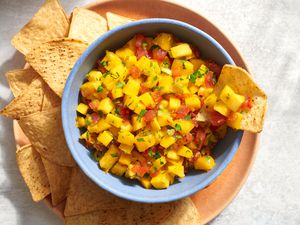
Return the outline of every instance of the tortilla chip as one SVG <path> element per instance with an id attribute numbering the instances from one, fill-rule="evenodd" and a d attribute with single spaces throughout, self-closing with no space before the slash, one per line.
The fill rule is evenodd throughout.
<path id="1" fill-rule="evenodd" d="M 30 191 L 33 201 L 37 202 L 45 198 L 50 192 L 49 182 L 48 181 L 44 166 L 43 165 L 42 160 L 38 152 L 33 149 L 32 145 L 26 145 L 21 148 L 17 150 L 16 155 L 17 163 L 22 176 L 26 184 Z"/>
<path id="2" fill-rule="evenodd" d="M 20 117 L 29 115 L 33 113 L 38 112 L 42 110 L 42 106 L 43 96 L 44 95 L 43 90 L 44 83 L 42 79 L 40 77 L 32 81 L 32 82 L 27 89 L 22 91 L 22 94 L 21 94 L 11 101 L 5 108 L 0 111 L 0 115 L 2 115 L 15 119 L 19 120 L 21 118 Z"/>
<path id="3" fill-rule="evenodd" d="M 66 167 L 55 164 L 45 158 L 42 157 L 42 161 L 44 165 L 47 176 L 49 181 L 51 193 L 52 205 L 55 206 L 59 204 L 61 202 L 67 197 L 67 193 L 69 188 L 72 170 L 72 168 L 70 167 Z"/>
<path id="4" fill-rule="evenodd" d="M 44 110 L 48 110 L 61 104 L 61 100 L 49 87 L 43 80 L 39 75 L 37 78 L 33 80 L 27 89 L 22 90 L 22 93 L 9 103 L 5 108 L 0 111 L 0 115 L 6 116 L 10 118 L 19 120 L 22 117 Z"/>
<path id="5" fill-rule="evenodd" d="M 65 210 L 64 212 L 65 216 L 69 216 L 81 214 L 99 210 L 105 210 L 112 209 L 114 210 L 122 208 L 126 208 L 129 202 L 116 197 L 109 193 L 99 187 L 88 178 L 80 169 L 76 167 L 73 170 L 71 181 L 70 188 L 67 199 Z"/>
<path id="6" fill-rule="evenodd" d="M 31 68 L 27 68 L 29 69 L 17 69 L 9 71 L 5 74 L 9 84 L 11 90 L 14 96 L 15 97 L 16 97 L 22 93 L 22 91 L 29 87 L 30 83 L 36 78 L 38 77 L 38 73 L 37 73 Z"/>
<path id="7" fill-rule="evenodd" d="M 107 20 L 109 29 L 110 30 L 121 25 L 126 24 L 130 22 L 135 21 L 133 19 L 126 17 L 115 14 L 111 12 L 107 12 L 106 15 Z"/>
<path id="8" fill-rule="evenodd" d="M 42 77 L 50 87 L 57 95 L 61 97 L 64 89 L 65 82 L 73 66 L 81 54 L 86 49 L 87 45 L 81 41 L 72 39 L 59 39 L 40 44 L 40 45 L 30 51 L 26 56 L 26 60 Z"/>
<path id="9" fill-rule="evenodd" d="M 106 19 L 101 16 L 95 12 L 82 8 L 75 8 L 73 11 L 72 15 L 72 19 L 71 23 L 68 37 L 71 38 L 78 39 L 89 44 L 90 44 L 106 32 L 107 32 L 107 24 Z"/>
<path id="10" fill-rule="evenodd" d="M 63 9 L 60 4 L 57 0 L 46 0 L 44 4 L 27 24 L 13 37 L 11 42 L 14 47 L 18 50 L 25 55 L 33 48 L 44 42 L 57 38 L 66 37 L 68 33 L 69 27 L 69 22 Z"/>
<path id="11" fill-rule="evenodd" d="M 23 117 L 19 120 L 19 124 L 23 131 L 37 151 L 41 154 L 41 156 L 59 165 L 64 166 L 75 166 L 75 163 L 70 153 L 68 148 L 64 137 L 63 130 L 61 122 L 61 111 L 59 106 L 48 111 L 39 112 Z"/>
<path id="12" fill-rule="evenodd" d="M 145 204 L 132 202 L 128 202 L 128 207 L 123 209 L 97 211 L 93 212 L 69 217 L 65 217 L 65 225 L 112 225 L 116 224 L 121 225 L 125 224 L 148 225 L 188 225 L 198 225 L 200 220 L 198 211 L 190 198 L 187 198 L 176 202 L 161 204 Z"/>
<path id="13" fill-rule="evenodd" d="M 267 96 L 258 86 L 247 71 L 239 67 L 231 65 L 224 65 L 217 83 L 214 90 L 217 96 L 219 95 L 225 85 L 229 86 L 237 93 L 249 97 L 253 98 L 253 106 L 248 112 L 244 112 L 241 123 L 241 129 L 244 130 L 254 132 L 258 132 L 262 131 L 265 115 L 267 108 Z"/>

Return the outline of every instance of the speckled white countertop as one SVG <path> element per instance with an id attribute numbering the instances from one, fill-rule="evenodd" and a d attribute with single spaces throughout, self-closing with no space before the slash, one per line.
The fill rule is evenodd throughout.
<path id="1" fill-rule="evenodd" d="M 191 8 L 205 16 L 222 29 L 225 33 L 237 46 L 245 58 L 255 78 L 269 96 L 269 108 L 263 133 L 261 135 L 259 151 L 254 166 L 246 183 L 234 201 L 215 219 L 210 224 L 214 225 L 221 224 L 289 224 L 300 224 L 300 79 L 300 0 L 280 0 L 276 1 L 268 0 L 221 0 L 215 1 L 175 0 L 181 4 Z M 15 147 L 11 120 L 0 117 L 0 221 L 6 225 L 58 225 L 62 223 L 43 203 L 35 204 L 33 203 L 16 166 L 15 157 Z M 36 0 L 0 0 L 0 107 L 2 108 L 12 97 L 4 77 L 5 72 L 14 68 L 21 68 L 24 64 L 23 56 L 15 51 L 10 44 L 10 38 L 27 22 L 43 2 Z M 62 4 L 69 13 L 74 6 L 83 5 L 93 1 L 87 0 L 62 0 Z"/>

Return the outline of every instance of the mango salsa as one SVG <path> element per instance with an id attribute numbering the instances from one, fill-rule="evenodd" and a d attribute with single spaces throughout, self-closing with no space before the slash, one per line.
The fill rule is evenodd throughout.
<path id="1" fill-rule="evenodd" d="M 82 131 L 80 138 L 97 157 L 101 169 L 116 175 L 139 180 L 143 187 L 161 189 L 167 188 L 179 178 L 184 178 L 186 172 L 191 168 L 198 170 L 209 171 L 216 165 L 212 155 L 213 148 L 220 138 L 225 136 L 227 129 L 227 125 L 235 129 L 240 129 L 243 116 L 242 110 L 249 110 L 249 97 L 241 95 L 227 85 L 218 93 L 214 89 L 221 67 L 211 60 L 200 58 L 197 49 L 188 43 L 182 43 L 171 34 L 167 33 L 160 33 L 151 38 L 138 34 L 119 49 L 114 52 L 108 50 L 103 58 L 99 58 L 97 68 L 93 68 L 86 76 L 87 80 L 80 86 L 80 97 L 77 111 L 76 126 Z"/>

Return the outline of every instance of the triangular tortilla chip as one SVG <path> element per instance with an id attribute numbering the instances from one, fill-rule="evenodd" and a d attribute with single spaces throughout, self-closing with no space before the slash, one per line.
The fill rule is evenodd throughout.
<path id="1" fill-rule="evenodd" d="M 20 117 L 29 115 L 33 113 L 38 112 L 42 110 L 42 104 L 44 92 L 43 91 L 43 87 L 45 84 L 42 79 L 39 77 L 38 78 L 32 81 L 32 82 L 27 89 L 22 91 L 22 94 L 21 94 L 11 101 L 5 108 L 0 111 L 0 114 L 9 117 L 13 119 L 20 119 Z"/>
<path id="2" fill-rule="evenodd" d="M 244 130 L 254 132 L 259 132 L 262 130 L 266 111 L 267 107 L 267 98 L 266 94 L 262 91 L 251 77 L 251 75 L 245 70 L 239 67 L 231 65 L 224 65 L 217 83 L 214 90 L 217 96 L 219 95 L 225 85 L 229 86 L 238 94 L 245 95 L 243 96 L 251 97 L 253 101 L 253 107 L 247 112 L 243 112 L 243 115 L 241 123 L 241 129 Z"/>
<path id="3" fill-rule="evenodd" d="M 108 25 L 109 29 L 110 30 L 121 25 L 134 21 L 133 19 L 127 17 L 121 16 L 111 12 L 107 12 L 106 15 Z"/>
<path id="4" fill-rule="evenodd" d="M 58 165 L 42 157 L 42 159 L 48 179 L 49 181 L 51 193 L 52 205 L 55 206 L 59 204 L 61 202 L 67 197 L 67 193 L 69 188 L 72 170 L 72 168 L 70 167 L 66 167 Z"/>
<path id="5" fill-rule="evenodd" d="M 70 153 L 68 148 L 64 137 L 63 130 L 61 122 L 61 111 L 59 106 L 48 111 L 38 112 L 25 117 L 23 117 L 19 120 L 19 124 L 23 131 L 37 151 L 45 158 L 62 166 L 75 166 L 75 163 Z"/>
<path id="6" fill-rule="evenodd" d="M 72 13 L 72 19 L 71 23 L 68 37 L 81 40 L 86 43 L 90 44 L 106 32 L 107 32 L 107 24 L 106 19 L 101 16 L 95 12 L 82 8 L 75 8 Z"/>
<path id="7" fill-rule="evenodd" d="M 42 160 L 38 152 L 33 149 L 32 145 L 26 145 L 21 148 L 17 150 L 16 155 L 17 163 L 22 176 L 25 182 L 31 193 L 33 201 L 37 202 L 43 199 L 50 193 L 50 189 L 48 180 Z"/>
<path id="8" fill-rule="evenodd" d="M 33 17 L 13 38 L 11 42 L 14 47 L 18 50 L 25 55 L 33 48 L 44 42 L 57 38 L 66 37 L 68 33 L 69 27 L 69 22 L 63 9 L 58 1 L 59 0 L 46 0 L 42 7 L 38 11 Z"/>
<path id="9" fill-rule="evenodd" d="M 112 224 L 124 225 L 130 224 L 143 225 L 198 225 L 200 220 L 199 214 L 191 199 L 187 198 L 176 202 L 171 203 L 159 204 L 145 204 L 133 202 L 128 202 L 128 207 L 123 209 L 109 210 L 104 210 L 67 217 L 65 219 L 65 225 L 114 225 Z"/>
<path id="10" fill-rule="evenodd" d="M 0 111 L 0 115 L 3 115 L 18 120 L 22 117 L 41 111 L 48 110 L 61 105 L 61 100 L 49 87 L 43 80 L 39 75 L 38 77 L 31 82 L 27 89 L 22 90 L 22 93 L 9 103 L 5 108 Z"/>
<path id="11" fill-rule="evenodd" d="M 118 198 L 107 192 L 99 187 L 89 179 L 86 175 L 82 173 L 80 169 L 76 167 L 73 170 L 71 181 L 70 188 L 68 195 L 64 214 L 67 216 L 81 214 L 93 211 L 102 210 L 125 208 L 128 204 L 128 202 L 122 199 Z"/>
<path id="12" fill-rule="evenodd" d="M 22 91 L 29 87 L 30 83 L 34 80 L 33 79 L 38 77 L 39 75 L 31 68 L 27 68 L 29 69 L 17 69 L 9 71 L 5 74 L 9 84 L 11 90 L 14 96 L 15 97 L 16 97 L 22 93 Z"/>
<path id="13" fill-rule="evenodd" d="M 58 40 L 55 40 L 40 44 L 40 45 L 30 51 L 26 56 L 26 60 L 42 77 L 50 87 L 57 95 L 61 97 L 62 95 L 65 83 L 66 80 L 75 63 L 79 57 L 86 48 L 87 44 L 81 41 L 72 39 L 62 39 Z"/>

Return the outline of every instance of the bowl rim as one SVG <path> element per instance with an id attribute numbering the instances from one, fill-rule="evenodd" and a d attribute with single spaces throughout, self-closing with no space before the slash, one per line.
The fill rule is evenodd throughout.
<path id="1" fill-rule="evenodd" d="M 71 134 L 67 132 L 68 128 L 68 112 L 67 114 L 68 99 L 66 96 L 70 96 L 70 88 L 77 72 L 85 60 L 98 45 L 115 33 L 121 30 L 136 26 L 147 24 L 165 24 L 167 23 L 185 28 L 207 39 L 226 59 L 230 64 L 235 65 L 235 63 L 231 57 L 227 52 L 215 39 L 205 32 L 187 23 L 178 20 L 162 18 L 149 18 L 135 21 L 122 25 L 108 31 L 97 39 L 90 45 L 86 49 L 75 63 L 67 79 L 63 93 L 61 105 L 62 109 L 61 113 L 63 130 L 68 148 L 77 164 L 84 173 L 99 187 L 121 198 L 132 201 L 146 203 L 162 203 L 174 201 L 187 197 L 201 190 L 211 184 L 225 169 L 232 159 L 238 149 L 238 146 L 233 148 L 226 157 L 220 166 L 215 170 L 213 174 L 206 179 L 200 184 L 188 190 L 184 191 L 180 194 L 172 196 L 167 195 L 164 197 L 146 199 L 143 197 L 136 196 L 119 191 L 119 190 L 99 181 L 91 171 L 83 164 L 80 156 L 75 152 L 77 151 L 71 140 L 72 139 Z M 239 146 L 243 135 L 243 131 L 238 131 L 239 135 L 237 135 Z"/>

